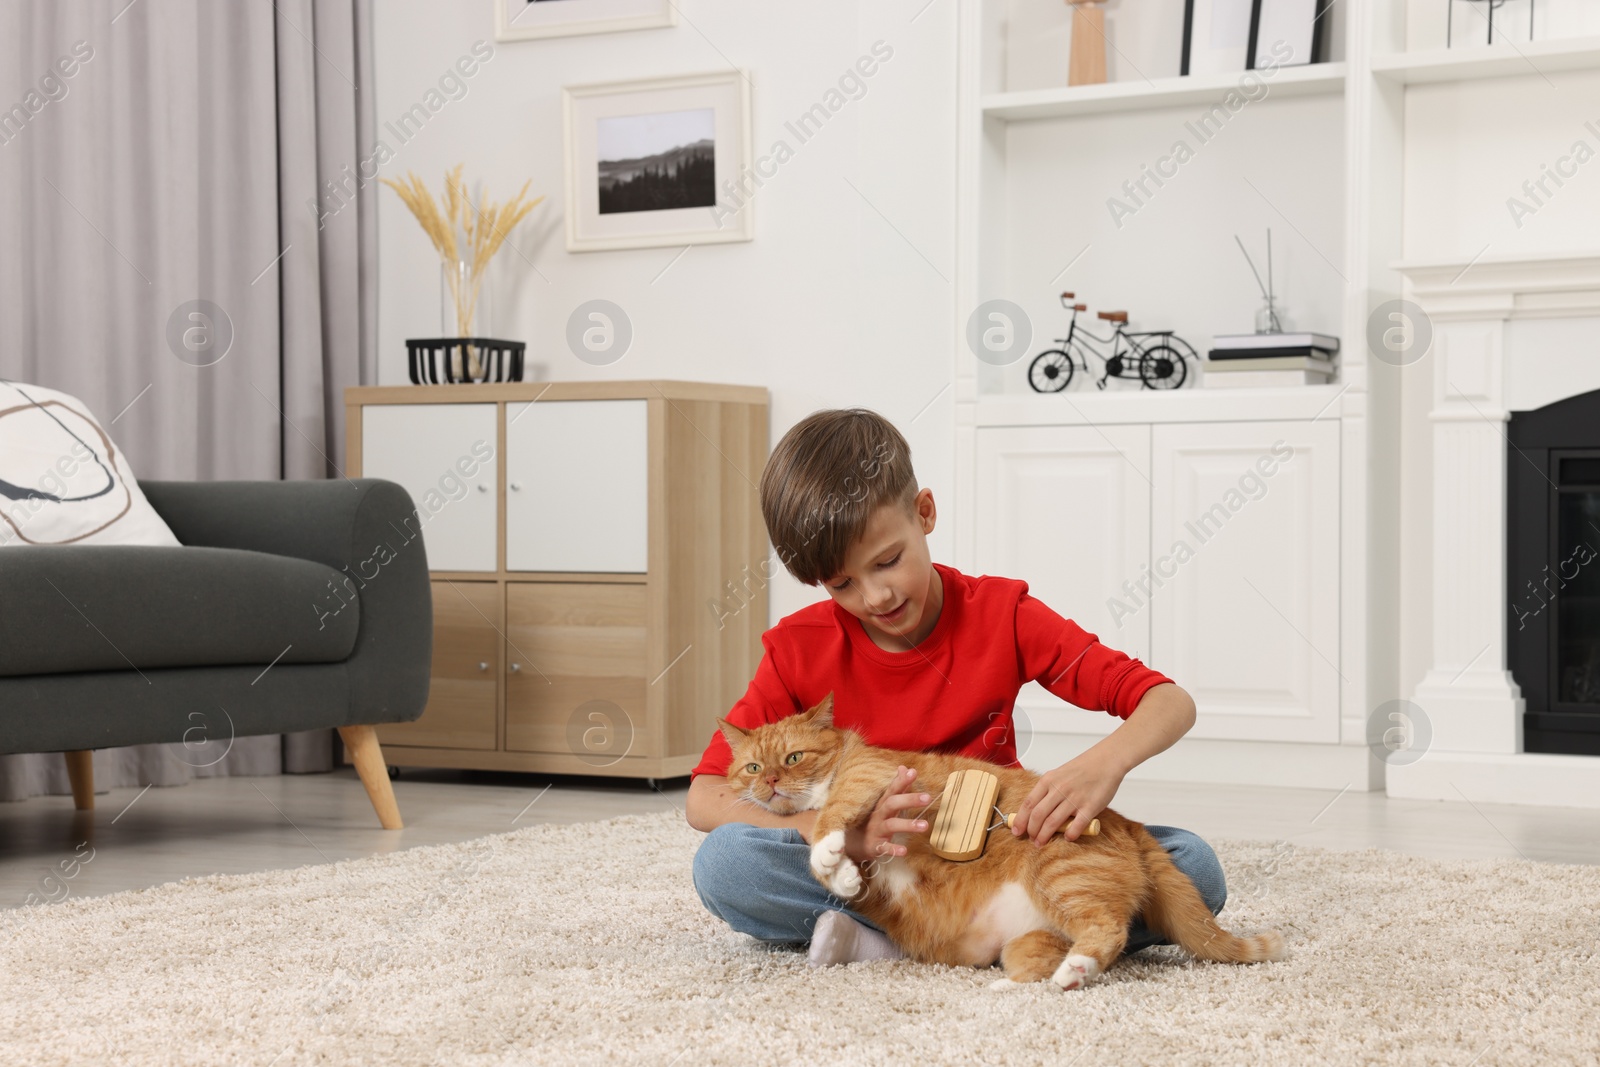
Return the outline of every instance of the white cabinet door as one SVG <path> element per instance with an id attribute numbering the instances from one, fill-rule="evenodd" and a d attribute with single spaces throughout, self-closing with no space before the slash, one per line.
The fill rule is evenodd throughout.
<path id="1" fill-rule="evenodd" d="M 506 405 L 507 501 L 507 570 L 645 573 L 648 567 L 648 401 L 641 399 L 548 401 Z"/>
<path id="2" fill-rule="evenodd" d="M 365 405 L 362 409 L 362 476 L 392 480 L 407 489 L 418 509 L 430 569 L 438 571 L 496 571 L 497 426 L 495 404 Z"/>
<path id="3" fill-rule="evenodd" d="M 979 572 L 1027 580 L 1030 594 L 1114 648 L 1144 660 L 1150 651 L 1150 611 L 1119 611 L 1113 604 L 1127 599 L 1123 582 L 1139 582 L 1150 557 L 1150 426 L 986 428 L 978 429 L 976 560 Z M 1029 683 L 1019 695 L 1019 704 L 1031 708 L 1061 709 L 1066 705 L 1036 683 Z M 1095 732 L 1118 724 L 1082 721 L 1077 725 Z"/>
<path id="4" fill-rule="evenodd" d="M 1153 654 L 1151 663 L 1194 696 L 1200 717 L 1188 736 L 1225 739 L 1337 742 L 1339 729 L 1339 444 L 1337 420 L 1317 421 L 1156 425 L 1153 432 L 1152 564 L 1163 582 L 1151 604 Z"/>

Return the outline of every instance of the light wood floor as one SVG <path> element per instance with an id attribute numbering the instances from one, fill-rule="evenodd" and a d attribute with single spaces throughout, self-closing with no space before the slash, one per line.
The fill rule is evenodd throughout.
<path id="1" fill-rule="evenodd" d="M 91 896 L 158 885 L 190 876 L 289 868 L 381 853 L 421 845 L 460 841 L 540 823 L 571 823 L 631 813 L 681 810 L 688 779 L 671 780 L 657 790 L 643 784 L 596 779 L 445 771 L 406 771 L 394 786 L 407 828 L 397 832 L 382 831 L 352 770 L 320 775 L 209 779 L 176 788 L 118 789 L 98 796 L 94 813 L 77 814 L 66 796 L 38 797 L 19 803 L 0 803 L 0 908 L 21 907 L 32 893 L 39 899 Z M 1439 858 L 1519 857 L 1536 861 L 1600 865 L 1600 811 L 1591 810 L 1390 799 L 1380 793 L 1125 781 L 1112 806 L 1141 822 L 1182 826 L 1208 838 L 1280 839 L 1335 849 L 1381 848 Z"/>

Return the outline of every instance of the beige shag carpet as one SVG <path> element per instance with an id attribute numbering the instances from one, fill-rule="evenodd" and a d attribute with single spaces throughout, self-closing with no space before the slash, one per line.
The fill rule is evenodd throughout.
<path id="1" fill-rule="evenodd" d="M 220 876 L 0 913 L 0 1064 L 224 1065 L 797 1064 L 1374 1064 L 1535 1065 L 1600 1063 L 1600 964 L 1595 961 L 1600 868 L 1507 861 L 1439 862 L 1374 850 L 1344 853 L 1271 842 L 1213 841 L 1232 885 L 1223 921 L 1236 931 L 1278 927 L 1290 943 L 1289 960 L 1250 967 L 1194 963 L 1165 945 L 1124 960 L 1086 990 L 1067 993 L 1046 984 L 1008 993 L 985 988 L 998 973 L 890 961 L 814 970 L 800 951 L 763 947 L 705 913 L 690 883 L 690 860 L 700 837 L 674 812 L 571 826 L 539 826 L 451 846 L 422 847 L 368 859 L 246 876 Z"/>

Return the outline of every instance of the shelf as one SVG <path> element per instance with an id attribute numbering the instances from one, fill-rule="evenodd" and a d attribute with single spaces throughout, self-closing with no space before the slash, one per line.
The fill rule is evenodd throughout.
<path id="1" fill-rule="evenodd" d="M 1137 110 L 1151 110 L 1193 103 L 1215 103 L 1232 90 L 1238 89 L 1246 74 L 1259 73 L 1268 88 L 1267 97 L 1336 94 L 1343 92 L 1346 68 L 1343 62 L 1278 68 L 1268 77 L 1265 72 L 1234 72 L 1034 90 L 984 95 L 981 102 L 984 116 L 1013 121 Z"/>
<path id="2" fill-rule="evenodd" d="M 1372 70 L 1376 76 L 1406 84 L 1438 83 L 1588 69 L 1600 69 L 1600 37 L 1586 37 L 1510 44 L 1484 45 L 1414 53 L 1400 53 L 1372 57 Z"/>
<path id="3" fill-rule="evenodd" d="M 974 405 L 974 424 L 978 427 L 1237 421 L 1339 419 L 1342 407 L 1339 398 L 1349 386 L 1334 384 L 1304 386 L 1212 389 L 1202 387 L 1165 391 L 1144 390 L 1110 393 L 1068 391 L 1054 394 L 980 394 Z"/>

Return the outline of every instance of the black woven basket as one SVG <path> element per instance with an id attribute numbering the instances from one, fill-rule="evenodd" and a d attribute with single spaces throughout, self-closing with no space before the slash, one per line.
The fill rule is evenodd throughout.
<path id="1" fill-rule="evenodd" d="M 522 381 L 526 342 L 474 337 L 407 340 L 409 375 L 413 384 L 443 384 Z M 476 349 L 481 373 L 475 377 L 466 373 L 469 365 L 467 353 L 468 345 Z M 452 354 L 458 354 L 462 372 L 459 376 L 452 369 Z"/>

